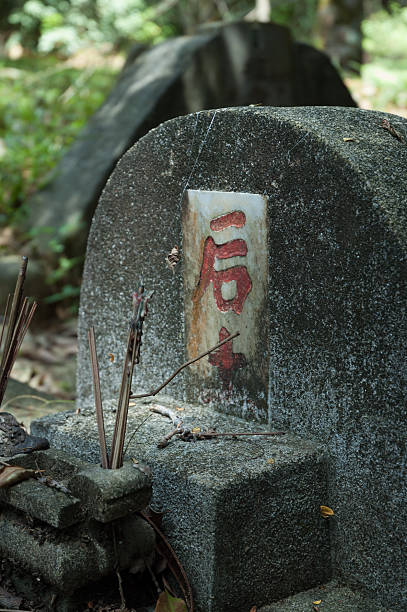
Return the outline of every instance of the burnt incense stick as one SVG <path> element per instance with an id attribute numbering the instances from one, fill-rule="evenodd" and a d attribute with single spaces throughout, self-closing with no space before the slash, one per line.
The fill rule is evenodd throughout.
<path id="1" fill-rule="evenodd" d="M 102 467 L 108 470 L 109 466 L 108 452 L 107 453 L 104 423 L 103 410 L 101 396 L 99 370 L 96 347 L 96 342 L 93 326 L 88 331 L 88 337 L 90 352 L 92 371 L 95 401 L 96 414 L 99 440 L 101 461 Z"/>
<path id="2" fill-rule="evenodd" d="M 23 255 L 21 265 L 16 284 L 10 309 L 4 348 L 0 367 L 3 368 L 7 356 L 12 340 L 12 338 L 16 328 L 16 323 L 19 316 L 23 289 L 26 273 L 28 258 Z"/>
<path id="3" fill-rule="evenodd" d="M 8 317 L 8 313 L 11 296 L 10 297 L 10 293 L 7 298 L 5 310 L 2 323 L 2 327 L 0 337 L 0 350 L 1 348 L 2 342 L 5 329 L 6 329 L 6 322 Z"/>
<path id="4" fill-rule="evenodd" d="M 31 322 L 37 306 L 36 301 L 30 305 L 27 298 L 23 298 L 23 289 L 26 273 L 28 261 L 28 257 L 23 257 L 12 300 L 10 296 L 8 297 L 0 337 L 0 349 L 2 346 L 2 354 L 0 362 L 0 405 L 3 400 L 10 374 L 25 335 Z"/>
<path id="5" fill-rule="evenodd" d="M 119 399 L 111 450 L 110 459 L 110 468 L 117 469 L 121 467 L 123 463 L 123 451 L 127 425 L 128 407 L 131 390 L 131 386 L 135 364 L 139 362 L 143 324 L 148 312 L 148 302 L 154 292 L 144 294 L 144 287 L 141 282 L 138 291 L 133 293 L 133 317 L 130 324 L 120 390 Z"/>

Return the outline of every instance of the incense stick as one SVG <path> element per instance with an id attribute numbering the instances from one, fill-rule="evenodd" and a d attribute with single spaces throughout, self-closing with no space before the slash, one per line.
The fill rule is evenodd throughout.
<path id="1" fill-rule="evenodd" d="M 3 343 L 2 355 L 0 365 L 0 405 L 3 400 L 10 374 L 25 335 L 31 322 L 37 306 L 36 302 L 32 303 L 30 307 L 27 297 L 23 299 L 23 289 L 28 262 L 28 258 L 23 256 L 20 270 L 17 278 L 16 285 L 12 300 L 10 296 L 8 297 L 0 337 L 0 349 Z"/>
<path id="2" fill-rule="evenodd" d="M 101 461 L 103 468 L 108 469 L 109 465 L 108 453 L 107 453 L 104 423 L 103 410 L 101 396 L 99 370 L 96 347 L 96 342 L 93 326 L 88 331 L 88 336 L 92 369 L 92 373 L 94 390 L 96 414 L 99 440 Z"/>

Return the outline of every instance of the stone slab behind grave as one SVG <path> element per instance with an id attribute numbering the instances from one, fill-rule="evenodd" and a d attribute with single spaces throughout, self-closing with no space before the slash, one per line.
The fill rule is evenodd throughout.
<path id="1" fill-rule="evenodd" d="M 48 231 L 35 238 L 38 248 L 47 250 L 50 238 L 49 228 L 63 226 L 63 236 L 59 235 L 59 240 L 70 241 L 70 248 L 77 254 L 83 253 L 89 222 L 103 187 L 116 162 L 131 145 L 152 128 L 173 117 L 204 109 L 260 103 L 275 106 L 320 105 L 355 106 L 354 101 L 326 55 L 310 46 L 292 41 L 289 30 L 275 24 L 242 23 L 218 24 L 193 36 L 177 37 L 155 46 L 138 56 L 136 61 L 126 67 L 106 101 L 91 118 L 78 138 L 57 166 L 49 183 L 32 197 L 29 208 L 34 211 L 28 222 L 28 229 L 46 227 Z"/>
<path id="2" fill-rule="evenodd" d="M 334 508 L 337 516 L 331 524 L 334 561 L 337 574 L 366 587 L 396 606 L 405 602 L 405 553 L 402 548 L 406 513 L 403 477 L 406 388 L 406 275 L 407 121 L 396 116 L 353 109 L 325 108 L 247 108 L 204 112 L 173 120 L 150 132 L 123 157 L 107 184 L 93 220 L 87 254 L 80 308 L 79 399 L 82 406 L 93 404 L 86 332 L 91 323 L 96 328 L 104 396 L 117 396 L 131 292 L 142 275 L 147 287 L 157 291 L 147 321 L 142 359 L 133 388 L 139 392 L 156 387 L 183 360 L 185 350 L 183 273 L 186 262 L 181 260 L 173 275 L 163 261 L 174 244 L 182 245 L 181 210 L 186 190 L 250 193 L 268 196 L 269 234 L 269 329 L 264 338 L 264 354 L 269 362 L 267 403 L 229 403 L 226 394 L 216 408 L 251 419 L 269 420 L 273 427 L 286 427 L 301 435 L 316 434 L 331 452 L 328 505 Z M 191 396 L 205 399 L 205 383 L 189 389 L 187 373 L 166 389 L 176 398 Z M 405 139 L 401 142 L 380 126 L 386 118 Z M 115 362 L 108 361 L 110 351 L 117 357 Z M 195 255 L 202 261 L 202 250 Z"/>

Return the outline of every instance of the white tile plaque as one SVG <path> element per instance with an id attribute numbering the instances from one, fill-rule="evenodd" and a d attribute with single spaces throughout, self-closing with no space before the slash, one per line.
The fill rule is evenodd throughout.
<path id="1" fill-rule="evenodd" d="M 268 242 L 267 197 L 262 195 L 242 193 L 188 190 L 184 201 L 182 218 L 184 267 L 186 348 L 188 357 L 192 358 L 219 342 L 236 331 L 240 331 L 240 336 L 192 366 L 192 378 L 202 400 L 235 404 L 245 402 L 247 411 L 260 418 L 266 404 L 268 371 Z"/>

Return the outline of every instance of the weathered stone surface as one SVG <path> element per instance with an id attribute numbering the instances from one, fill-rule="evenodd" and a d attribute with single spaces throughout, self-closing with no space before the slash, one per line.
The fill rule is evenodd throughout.
<path id="1" fill-rule="evenodd" d="M 0 489 L 0 504 L 5 504 L 27 513 L 32 517 L 45 522 L 55 528 L 64 528 L 76 523 L 82 519 L 84 514 L 79 499 L 65 494 L 55 489 L 48 487 L 33 479 L 22 482 L 5 490 Z"/>
<path id="2" fill-rule="evenodd" d="M 35 241 L 40 250 L 47 250 L 47 244 L 52 236 L 48 229 L 63 227 L 64 239 L 72 251 L 81 254 L 84 249 L 90 218 L 106 180 L 120 156 L 143 135 L 164 121 L 182 114 L 204 109 L 260 103 L 275 106 L 320 105 L 355 106 L 354 102 L 326 55 L 306 45 L 292 42 L 288 29 L 274 24 L 243 23 L 218 24 L 195 35 L 171 39 L 143 53 L 131 64 L 126 66 L 112 93 L 90 120 L 78 139 L 60 162 L 48 184 L 31 198 L 29 207 L 32 212 L 28 227 L 47 228 L 47 233 L 39 234 Z"/>
<path id="3" fill-rule="evenodd" d="M 0 490 L 0 557 L 12 559 L 25 572 L 39 574 L 46 583 L 54 586 L 63 594 L 71 593 L 90 581 L 99 579 L 115 570 L 116 559 L 110 525 L 103 524 L 115 519 L 116 536 L 120 542 L 118 557 L 119 566 L 125 570 L 137 561 L 141 563 L 152 556 L 155 543 L 155 535 L 151 526 L 133 512 L 148 504 L 151 492 L 151 476 L 144 466 L 134 468 L 130 462 L 119 470 L 104 470 L 98 466 L 90 465 L 76 457 L 53 448 L 46 451 L 38 451 L 29 455 L 17 455 L 10 460 L 10 464 L 32 469 L 40 469 L 45 477 L 52 479 L 49 485 L 32 480 L 19 483 L 6 490 Z"/>
<path id="4" fill-rule="evenodd" d="M 5 412 L 0 412 L 0 456 L 9 457 L 20 453 L 31 452 L 36 450 L 49 448 L 49 444 L 48 439 L 32 436 L 20 425 L 15 417 L 11 413 Z"/>
<path id="5" fill-rule="evenodd" d="M 30 469 L 41 469 L 46 476 L 50 476 L 65 487 L 69 493 L 65 494 L 52 487 L 47 486 L 36 481 L 26 481 L 0 492 L 0 500 L 26 512 L 39 519 L 59 528 L 68 526 L 87 516 L 104 523 L 121 518 L 135 511 L 144 509 L 148 504 L 151 494 L 151 472 L 146 466 L 125 462 L 121 469 L 107 470 L 97 465 L 93 465 L 80 460 L 73 455 L 52 448 L 44 452 L 35 452 L 28 456 L 16 454 L 8 463 Z"/>
<path id="6" fill-rule="evenodd" d="M 85 469 L 76 474 L 70 482 L 71 489 L 78 494 L 89 509 L 90 514 L 97 520 L 105 523 L 122 517 L 137 510 L 143 510 L 148 504 L 151 497 L 151 478 L 149 472 L 144 472 L 131 462 L 127 462 L 120 469 L 112 470 L 107 470 L 97 465 Z"/>
<path id="7" fill-rule="evenodd" d="M 288 598 L 260 608 L 258 612 L 302 612 L 315 609 L 327 612 L 386 612 L 389 608 L 385 608 L 377 602 L 360 592 L 352 589 L 336 580 L 334 580 L 325 585 L 319 585 L 315 588 L 292 596 Z"/>
<path id="8" fill-rule="evenodd" d="M 173 427 L 167 418 L 155 413 L 142 425 L 149 413 L 149 406 L 156 403 L 175 409 L 187 427 L 205 429 L 213 426 L 220 432 L 268 431 L 266 427 L 221 414 L 204 407 L 175 401 L 163 396 L 154 401 L 143 401 L 135 408 L 130 409 L 128 428 L 129 435 L 138 429 L 129 446 L 128 454 L 148 464 L 153 472 L 153 489 L 152 508 L 163 511 L 163 529 L 185 568 L 192 584 L 199 612 L 247 612 L 255 601 L 260 605 L 295 591 L 324 582 L 330 577 L 329 523 L 321 518 L 319 505 L 327 503 L 326 476 L 326 460 L 320 444 L 294 436 L 222 438 L 189 442 L 174 439 L 165 449 L 158 449 L 157 444 Z M 65 413 L 65 427 L 59 425 L 59 415 L 45 417 L 32 423 L 33 430 L 38 434 L 46 431 L 55 446 L 94 462 L 98 456 L 95 412 L 86 411 L 79 414 Z M 115 415 L 106 410 L 105 419 L 107 439 L 111 441 Z"/>
<path id="9" fill-rule="evenodd" d="M 18 515 L 7 510 L 2 512 L 0 519 L 0 555 L 4 558 L 10 558 L 29 573 L 35 572 L 40 574 L 47 583 L 53 585 L 64 593 L 72 592 L 91 581 L 96 580 L 115 571 L 115 557 L 111 535 L 111 531 L 102 533 L 99 527 L 88 523 L 73 529 L 67 534 L 62 531 L 49 532 L 38 526 L 29 530 L 24 520 Z M 154 548 L 155 539 L 153 530 L 140 516 L 126 517 L 120 556 L 121 568 L 128 568 L 132 561 L 150 556 Z"/>
<path id="10" fill-rule="evenodd" d="M 118 394 L 131 292 L 142 275 L 147 287 L 156 291 L 147 322 L 141 362 L 138 366 L 133 391 L 146 391 L 157 386 L 183 360 L 185 348 L 182 259 L 172 274 L 163 261 L 175 243 L 182 246 L 181 207 L 186 189 L 262 194 L 269 198 L 269 340 L 263 350 L 269 361 L 267 411 L 254 404 L 235 404 L 226 397 L 218 409 L 288 428 L 301 435 L 317 435 L 331 454 L 328 496 L 338 518 L 331 524 L 335 572 L 390 600 L 390 605 L 405 606 L 405 558 L 401 544 L 407 524 L 404 479 L 404 411 L 406 387 L 405 348 L 407 340 L 405 323 L 407 298 L 406 279 L 407 121 L 395 115 L 341 108 L 248 108 L 203 112 L 169 121 L 147 135 L 123 157 L 107 184 L 92 225 L 81 300 L 78 398 L 82 406 L 93 404 L 86 335 L 89 325 L 95 325 L 99 350 L 102 382 L 107 398 Z M 205 399 L 203 388 L 190 389 L 187 372 L 167 388 L 177 399 L 193 393 L 196 399 Z M 403 143 L 381 127 L 386 118 L 404 138 Z M 117 359 L 112 363 L 107 356 L 111 351 Z"/>

